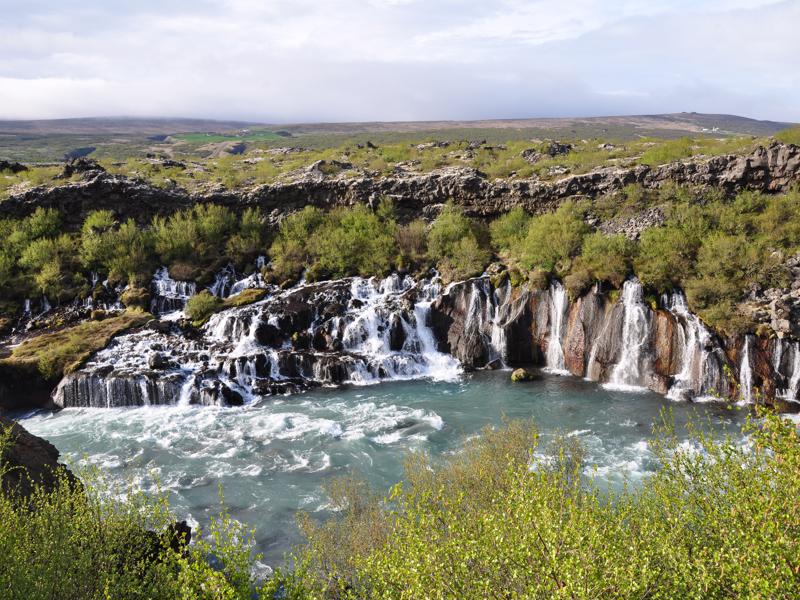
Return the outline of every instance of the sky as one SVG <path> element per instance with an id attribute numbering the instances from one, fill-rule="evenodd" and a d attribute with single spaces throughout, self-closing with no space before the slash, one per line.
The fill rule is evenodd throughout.
<path id="1" fill-rule="evenodd" d="M 277 123 L 303 122 L 474 119 L 641 114 L 687 111 L 734 114 L 783 121 L 800 121 L 800 0 L 215 0 L 0 0 L 0 120 L 102 116 L 171 116 L 250 120 Z"/>

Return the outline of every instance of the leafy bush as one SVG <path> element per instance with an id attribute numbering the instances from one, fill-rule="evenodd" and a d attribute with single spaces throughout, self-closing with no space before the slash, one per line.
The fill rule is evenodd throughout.
<path id="1" fill-rule="evenodd" d="M 635 250 L 634 244 L 623 235 L 613 235 L 607 236 L 599 231 L 585 237 L 582 246 L 580 255 L 577 261 L 579 269 L 584 269 L 593 280 L 609 282 L 616 287 L 620 287 L 631 272 L 632 261 Z"/>
<path id="2" fill-rule="evenodd" d="M 428 247 L 431 258 L 435 260 L 445 280 L 463 279 L 482 272 L 490 256 L 487 246 L 485 231 L 481 231 L 477 223 L 468 218 L 461 207 L 448 202 L 431 226 L 428 236 Z"/>
<path id="3" fill-rule="evenodd" d="M 427 256 L 427 224 L 421 219 L 417 219 L 405 225 L 397 228 L 396 237 L 397 246 L 401 257 L 406 266 L 418 265 L 426 260 Z"/>
<path id="4" fill-rule="evenodd" d="M 584 237 L 589 230 L 583 219 L 583 213 L 574 203 L 568 202 L 561 205 L 555 212 L 539 216 L 532 219 L 526 235 L 519 248 L 519 261 L 527 270 L 536 267 L 559 274 L 568 273 L 572 258 L 578 254 Z"/>
<path id="5" fill-rule="evenodd" d="M 111 484 L 95 472 L 87 471 L 81 474 L 85 485 L 76 485 L 62 472 L 52 492 L 37 487 L 29 497 L 0 494 L 0 548 L 4 554 L 0 571 L 0 590 L 6 600 L 44 600 L 50 598 L 85 600 L 128 599 L 169 600 L 208 599 L 251 600 L 257 585 L 252 574 L 254 562 L 252 533 L 233 520 L 224 509 L 210 524 L 207 539 L 203 532 L 192 532 L 197 541 L 183 551 L 184 543 L 168 527 L 177 520 L 169 507 L 166 494 L 149 496 L 135 490 L 127 490 Z M 0 475 L 9 467 L 0 457 Z M 215 556 L 216 569 L 207 561 Z M 3 443 L 10 442 L 7 433 Z"/>
<path id="6" fill-rule="evenodd" d="M 198 264 L 209 263 L 219 258 L 223 253 L 227 239 L 237 228 L 237 218 L 228 208 L 212 204 L 199 204 L 190 209 L 176 212 L 168 218 L 156 217 L 153 221 L 153 229 L 155 241 L 155 249 L 164 265 L 180 260 Z"/>
<path id="7" fill-rule="evenodd" d="M 110 211 L 98 211 L 89 214 L 85 220 L 81 230 L 80 251 L 80 259 L 83 266 L 87 269 L 104 273 L 113 281 L 127 282 L 137 276 L 143 276 L 151 272 L 155 264 L 153 242 L 150 232 L 140 229 L 132 218 L 118 226 Z"/>
<path id="8" fill-rule="evenodd" d="M 517 206 L 507 213 L 493 221 L 490 225 L 490 230 L 492 245 L 495 250 L 500 251 L 509 251 L 516 248 L 526 235 L 530 221 L 530 217 L 521 206 Z"/>
<path id="9" fill-rule="evenodd" d="M 278 233 L 270 249 L 269 254 L 273 262 L 273 267 L 279 276 L 286 277 L 298 276 L 302 270 L 310 265 L 312 257 L 309 242 L 324 221 L 324 213 L 315 207 L 307 206 L 298 212 L 290 215 L 281 221 Z"/>
<path id="10" fill-rule="evenodd" d="M 223 301 L 219 298 L 211 293 L 207 290 L 204 290 L 199 293 L 189 298 L 185 310 L 186 315 L 196 324 L 201 324 L 207 320 L 211 315 L 221 309 L 223 305 Z"/>
<path id="11" fill-rule="evenodd" d="M 266 249 L 266 223 L 262 212 L 256 208 L 248 208 L 241 214 L 239 229 L 227 242 L 227 251 L 229 255 L 236 257 L 242 262 L 255 259 L 259 255 L 264 253 Z"/>
<path id="12" fill-rule="evenodd" d="M 288 598 L 357 598 L 362 599 L 510 597 L 515 598 L 709 598 L 788 598 L 800 595 L 800 521 L 796 509 L 800 483 L 800 441 L 795 425 L 767 415 L 764 421 L 751 421 L 744 430 L 753 442 L 745 446 L 732 439 L 714 440 L 695 428 L 691 445 L 682 444 L 665 425 L 651 446 L 662 466 L 637 489 L 602 493 L 585 474 L 584 455 L 575 438 L 559 438 L 542 454 L 535 428 L 519 421 L 467 441 L 463 450 L 439 462 L 419 453 L 407 460 L 405 483 L 396 485 L 382 504 L 354 485 L 339 513 L 323 526 L 305 527 L 309 544 L 296 555 L 294 571 L 278 571 L 269 588 Z"/>
<path id="13" fill-rule="evenodd" d="M 642 233 L 636 258 L 634 262 L 636 273 L 642 283 L 659 291 L 669 291 L 682 285 L 692 272 L 697 249 L 696 241 L 687 238 L 682 230 L 674 226 L 668 227 L 648 229 Z"/>
<path id="14" fill-rule="evenodd" d="M 334 277 L 340 277 L 350 275 L 362 275 L 366 276 L 386 273 L 393 267 L 397 253 L 395 244 L 396 222 L 390 217 L 381 217 L 362 204 L 349 208 L 338 208 L 328 213 L 324 223 L 316 232 L 310 244 L 315 266 L 324 273 Z"/>

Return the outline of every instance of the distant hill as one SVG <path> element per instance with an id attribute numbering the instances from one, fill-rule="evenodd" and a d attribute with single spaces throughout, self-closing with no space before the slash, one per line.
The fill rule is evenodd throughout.
<path id="1" fill-rule="evenodd" d="M 0 134 L 37 134 L 44 135 L 67 134 L 81 134 L 85 135 L 100 134 L 144 134 L 149 135 L 200 132 L 213 132 L 238 129 L 257 124 L 237 121 L 221 121 L 205 119 L 171 118 L 102 117 L 96 118 L 84 118 L 41 120 L 0 120 Z"/>
<path id="2" fill-rule="evenodd" d="M 251 127 L 257 127 L 284 130 L 293 133 L 327 133 L 418 132 L 455 129 L 524 129 L 535 128 L 559 130 L 585 126 L 614 128 L 629 127 L 644 129 L 662 129 L 698 133 L 716 128 L 718 132 L 758 135 L 768 135 L 789 127 L 791 123 L 752 119 L 735 115 L 690 113 L 674 113 L 672 114 L 589 117 L 502 119 L 465 121 L 356 122 L 350 123 L 314 123 L 283 125 L 240 121 L 223 121 L 204 119 L 115 117 L 17 121 L 0 119 L 0 133 L 33 134 L 145 134 L 149 135 L 200 132 L 221 132 Z"/>
<path id="3" fill-rule="evenodd" d="M 86 154 L 87 148 L 93 158 L 120 160 L 150 154 L 173 156 L 207 155 L 210 146 L 246 148 L 255 145 L 262 147 L 299 146 L 306 148 L 326 148 L 348 143 L 413 143 L 423 140 L 481 140 L 496 144 L 516 140 L 547 138 L 622 141 L 647 137 L 664 138 L 744 135 L 767 136 L 789 127 L 790 123 L 757 120 L 733 115 L 689 113 L 593 117 L 506 119 L 471 121 L 444 121 L 276 124 L 198 119 L 117 117 L 21 121 L 0 121 L 0 158 L 36 163 L 60 161 L 67 157 Z"/>

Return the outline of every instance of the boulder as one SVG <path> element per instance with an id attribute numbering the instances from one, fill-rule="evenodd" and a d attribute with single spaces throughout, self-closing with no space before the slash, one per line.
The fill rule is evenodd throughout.
<path id="1" fill-rule="evenodd" d="M 528 369 L 522 368 L 517 368 L 512 372 L 511 377 L 511 382 L 526 382 L 533 381 L 538 379 L 538 375 L 532 371 Z"/>
<path id="2" fill-rule="evenodd" d="M 55 488 L 61 478 L 78 485 L 77 479 L 64 465 L 58 462 L 60 453 L 51 443 L 30 433 L 19 424 L 4 417 L 0 417 L 0 430 L 8 435 L 7 444 L 2 450 L 2 469 L 0 469 L 0 488 L 4 494 L 9 494 L 25 498 L 29 497 L 37 485 L 49 492 Z"/>

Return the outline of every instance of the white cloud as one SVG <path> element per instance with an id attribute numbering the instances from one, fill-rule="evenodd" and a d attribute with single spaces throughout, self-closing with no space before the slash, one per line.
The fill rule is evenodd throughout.
<path id="1" fill-rule="evenodd" d="M 247 118 L 273 121 L 474 118 L 591 114 L 689 110 L 744 113 L 767 118 L 800 120 L 800 77 L 794 57 L 796 24 L 800 22 L 800 0 L 778 2 L 767 0 L 573 0 L 569 2 L 538 0 L 467 1 L 463 0 L 193 0 L 86 1 L 77 6 L 54 0 L 30 0 L 24 6 L 0 0 L 0 117 L 15 118 L 98 115 L 174 115 Z"/>

